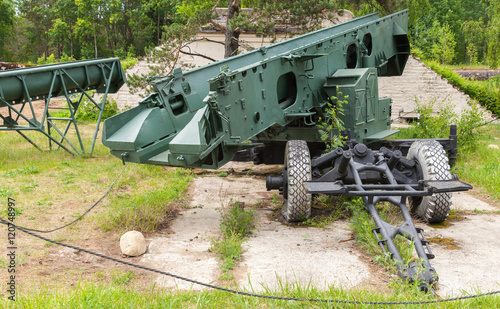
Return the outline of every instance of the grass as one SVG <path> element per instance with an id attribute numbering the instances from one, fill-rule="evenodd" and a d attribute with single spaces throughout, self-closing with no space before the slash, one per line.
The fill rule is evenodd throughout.
<path id="1" fill-rule="evenodd" d="M 380 265 L 391 269 L 396 275 L 397 271 L 395 261 L 390 256 L 390 254 L 384 254 L 379 245 L 372 231 L 376 226 L 372 217 L 367 211 L 363 201 L 359 197 L 346 202 L 346 205 L 352 213 L 351 225 L 358 243 L 367 253 L 373 257 L 373 261 Z M 393 205 L 377 204 L 376 206 L 382 220 L 396 226 L 400 225 L 404 221 L 400 212 L 399 208 Z M 414 245 L 400 235 L 393 239 L 393 240 L 402 258 L 405 265 L 415 260 L 414 253 Z M 405 282 L 400 284 L 408 284 Z M 399 278 L 395 280 L 401 280 Z"/>
<path id="2" fill-rule="evenodd" d="M 169 291 L 153 288 L 146 292 L 137 292 L 130 288 L 119 284 L 96 284 L 81 282 L 72 290 L 49 290 L 35 291 L 20 289 L 15 305 L 19 308 L 224 308 L 363 308 L 377 308 L 373 305 L 323 303 L 319 302 L 291 301 L 264 299 L 232 294 L 220 291 L 207 291 L 201 292 L 191 291 L 185 292 Z M 319 290 L 309 284 L 305 286 L 283 282 L 277 289 L 266 291 L 265 295 L 288 297 L 326 299 L 335 299 L 357 301 L 397 301 L 401 302 L 414 301 L 425 301 L 435 299 L 429 294 L 423 294 L 411 288 L 403 288 L 390 295 L 377 293 L 365 290 L 346 290 L 333 286 L 323 290 Z M 500 301 L 500 296 L 489 296 L 470 300 L 422 305 L 400 305 L 396 308 L 417 308 L 421 307 L 432 308 L 495 308 Z M 13 303 L 3 298 L 0 305 L 7 307 Z"/>
<path id="3" fill-rule="evenodd" d="M 66 208 L 68 204 L 76 204 L 65 217 L 68 221 L 84 211 L 105 192 L 123 168 L 121 160 L 110 155 L 107 149 L 98 141 L 92 157 L 74 157 L 63 150 L 43 152 L 36 149 L 14 132 L 0 133 L 0 143 L 6 147 L 0 147 L 0 197 L 12 197 L 18 200 L 19 210 L 23 210 L 17 219 L 19 224 L 28 224 L 33 227 L 43 228 L 48 224 L 62 225 L 58 222 L 47 221 L 48 214 Z M 104 230 L 121 232 L 127 229 L 134 229 L 145 232 L 151 231 L 159 227 L 163 221 L 173 202 L 180 200 L 192 177 L 189 171 L 176 168 L 130 164 L 112 193 L 103 202 L 99 210 L 91 214 L 92 220 L 87 220 L 87 224 L 96 224 Z M 93 129 L 93 124 L 81 124 L 85 146 L 90 146 Z M 28 131 L 27 135 L 40 145 L 46 145 L 43 135 Z"/>
<path id="4" fill-rule="evenodd" d="M 490 145 L 495 145 L 500 147 L 500 124 L 495 125 L 489 125 L 485 134 L 478 136 L 478 146 L 475 151 L 459 153 L 459 158 L 455 167 L 455 171 L 463 181 L 469 182 L 478 187 L 482 193 L 487 193 L 489 196 L 497 201 L 500 201 L 500 149 L 487 147 Z"/>
<path id="5" fill-rule="evenodd" d="M 100 216 L 98 221 L 104 231 L 115 230 L 123 231 L 128 230 L 136 230 L 144 232 L 150 232 L 155 230 L 160 227 L 168 213 L 175 210 L 170 207 L 172 202 L 179 201 L 187 188 L 192 178 L 191 172 L 187 170 L 154 166 L 146 166 L 132 165 L 121 180 L 118 186 L 123 189 L 127 188 L 127 192 L 118 194 L 112 199 L 107 207 L 107 211 Z"/>
<path id="6" fill-rule="evenodd" d="M 211 250 L 217 253 L 222 261 L 221 269 L 223 273 L 220 278 L 222 280 L 230 280 L 234 278 L 230 272 L 240 260 L 242 256 L 242 245 L 246 237 L 247 237 L 251 234 L 255 227 L 256 213 L 252 210 L 245 210 L 243 203 L 231 201 L 228 207 L 225 207 L 220 210 L 221 214 L 221 220 L 220 225 L 222 236 L 211 240 Z"/>
<path id="7" fill-rule="evenodd" d="M 314 211 L 320 213 L 315 214 L 305 221 L 295 225 L 307 227 L 309 226 L 321 228 L 325 228 L 331 224 L 335 221 L 343 219 L 349 219 L 352 215 L 346 203 L 348 200 L 341 196 L 315 195 L 313 198 L 313 203 Z"/>

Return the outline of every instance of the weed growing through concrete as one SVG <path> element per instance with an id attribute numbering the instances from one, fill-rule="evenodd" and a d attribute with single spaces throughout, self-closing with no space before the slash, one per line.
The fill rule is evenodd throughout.
<path id="1" fill-rule="evenodd" d="M 222 234 L 221 238 L 213 238 L 211 242 L 211 250 L 218 253 L 223 263 L 221 267 L 223 274 L 220 278 L 222 280 L 230 280 L 234 278 L 230 272 L 239 261 L 242 255 L 242 250 L 241 246 L 246 237 L 250 235 L 254 229 L 256 216 L 255 211 L 251 210 L 245 210 L 244 203 L 231 201 L 229 207 L 224 207 L 220 209 L 221 215 L 221 219 L 220 226 Z"/>

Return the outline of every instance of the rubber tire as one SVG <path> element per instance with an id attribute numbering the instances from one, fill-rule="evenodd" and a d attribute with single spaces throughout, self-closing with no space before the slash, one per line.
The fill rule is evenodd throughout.
<path id="1" fill-rule="evenodd" d="M 434 140 L 418 140 L 413 143 L 409 149 L 407 158 L 415 160 L 420 166 L 422 171 L 423 180 L 451 180 L 450 168 L 446 154 L 441 144 Z M 417 197 L 409 197 L 409 204 L 411 211 L 416 214 L 426 222 L 431 223 L 440 223 L 446 220 L 450 211 L 452 193 L 436 193 L 431 196 Z"/>
<path id="2" fill-rule="evenodd" d="M 284 163 L 285 165 L 286 180 L 284 192 L 284 200 L 282 208 L 282 214 L 287 222 L 294 222 L 303 221 L 309 218 L 311 213 L 311 209 L 312 195 L 307 193 L 303 183 L 306 181 L 311 180 L 311 161 L 308 147 L 306 142 L 302 140 L 291 140 L 286 143 Z"/>

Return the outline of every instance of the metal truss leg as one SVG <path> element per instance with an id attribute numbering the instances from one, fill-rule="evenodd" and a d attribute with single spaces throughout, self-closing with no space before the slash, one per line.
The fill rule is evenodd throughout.
<path id="1" fill-rule="evenodd" d="M 382 199 L 378 197 L 368 197 L 365 201 L 368 210 L 372 216 L 377 227 L 373 230 L 378 242 L 384 253 L 389 252 L 391 256 L 396 262 L 399 276 L 411 282 L 419 281 L 421 290 L 426 291 L 438 281 L 438 275 L 428 260 L 434 258 L 427 241 L 423 233 L 423 229 L 416 228 L 414 224 L 405 202 L 406 198 L 401 196 L 401 201 L 397 201 L 393 196 L 386 199 Z M 404 221 L 400 226 L 396 227 L 382 220 L 375 206 L 378 201 L 386 200 L 400 208 Z M 418 256 L 418 260 L 410 262 L 406 267 L 400 253 L 393 240 L 399 235 L 407 239 L 413 246 Z"/>

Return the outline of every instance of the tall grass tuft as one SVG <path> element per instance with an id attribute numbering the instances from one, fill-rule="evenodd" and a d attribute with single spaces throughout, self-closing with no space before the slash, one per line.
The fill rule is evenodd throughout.
<path id="1" fill-rule="evenodd" d="M 229 271 L 233 269 L 235 265 L 239 262 L 242 256 L 242 244 L 246 237 L 250 235 L 255 227 L 255 223 L 256 215 L 254 210 L 244 210 L 244 203 L 236 202 L 231 201 L 229 207 L 224 207 L 220 209 L 221 215 L 221 219 L 220 226 L 222 234 L 222 237 L 211 239 L 211 250 L 217 253 L 222 260 L 222 264 L 221 268 L 223 272 L 221 279 L 227 280 L 233 278 Z"/>

